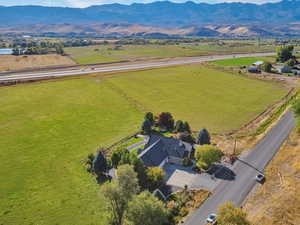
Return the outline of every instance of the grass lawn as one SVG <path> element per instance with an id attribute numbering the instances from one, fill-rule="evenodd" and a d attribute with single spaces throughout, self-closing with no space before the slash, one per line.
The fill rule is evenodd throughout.
<path id="1" fill-rule="evenodd" d="M 115 50 L 113 45 L 105 45 L 81 47 L 71 47 L 65 49 L 66 53 L 70 55 L 78 64 L 90 64 L 114 62 L 129 60 L 157 58 L 186 57 L 198 56 L 214 54 L 221 54 L 240 53 L 264 51 L 269 51 L 274 50 L 274 47 L 269 45 L 263 46 L 255 46 L 254 48 L 254 43 L 239 43 L 225 42 L 221 45 L 214 43 L 216 42 L 208 43 L 203 43 L 192 43 L 186 44 L 186 43 L 175 45 L 156 45 L 152 44 L 144 45 L 124 45 L 119 49 Z"/>
<path id="2" fill-rule="evenodd" d="M 275 57 L 246 57 L 244 58 L 235 58 L 231 59 L 219 60 L 212 62 L 211 63 L 218 66 L 228 66 L 233 67 L 244 66 L 248 66 L 257 61 L 262 61 L 275 62 Z"/>
<path id="3" fill-rule="evenodd" d="M 101 145 L 108 145 L 137 130 L 144 116 L 143 109 L 156 112 L 171 111 L 177 119 L 189 121 L 193 129 L 206 127 L 211 131 L 224 131 L 237 128 L 267 107 L 267 105 L 279 99 L 286 91 L 277 85 L 210 69 L 204 68 L 198 65 L 193 65 L 134 72 L 127 72 L 108 76 L 96 75 L 83 78 L 67 80 L 59 80 L 6 87 L 0 87 L 0 161 L 1 165 L 0 176 L 0 224 L 9 225 L 37 224 L 50 225 L 107 225 L 104 208 L 105 204 L 99 192 L 99 187 L 84 169 L 83 161 L 89 153 L 93 152 Z"/>

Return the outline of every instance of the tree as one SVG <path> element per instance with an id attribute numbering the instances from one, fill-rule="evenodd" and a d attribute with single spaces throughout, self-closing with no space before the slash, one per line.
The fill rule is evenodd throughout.
<path id="1" fill-rule="evenodd" d="M 107 203 L 108 201 L 108 206 L 111 217 L 110 218 L 110 224 L 115 225 L 122 225 L 124 213 L 126 209 L 128 204 L 118 183 L 116 179 L 110 183 L 107 183 L 102 186 L 101 190 L 106 200 Z"/>
<path id="2" fill-rule="evenodd" d="M 163 178 L 164 180 L 165 173 L 163 169 L 159 167 L 151 167 L 147 169 L 147 184 L 150 191 L 154 191 L 157 188 L 163 183 Z"/>
<path id="3" fill-rule="evenodd" d="M 130 201 L 128 205 L 128 209 L 126 212 L 126 222 L 130 225 L 162 225 L 167 224 L 168 220 L 168 214 L 167 210 L 162 202 L 154 197 L 151 193 L 147 192 L 143 192 L 138 195 L 133 197 L 131 201 Z"/>
<path id="4" fill-rule="evenodd" d="M 145 120 L 148 120 L 150 122 L 151 126 L 153 126 L 155 121 L 154 120 L 154 116 L 152 112 L 147 112 L 145 115 Z"/>
<path id="5" fill-rule="evenodd" d="M 56 53 L 60 55 L 63 55 L 64 54 L 64 50 L 62 45 L 60 44 L 56 44 L 55 47 Z"/>
<path id="6" fill-rule="evenodd" d="M 191 129 L 190 126 L 188 122 L 184 122 L 183 124 L 183 128 L 184 132 L 186 132 L 191 133 Z"/>
<path id="7" fill-rule="evenodd" d="M 272 72 L 272 64 L 268 62 L 264 62 L 262 65 L 261 69 L 265 72 L 269 73 Z"/>
<path id="8" fill-rule="evenodd" d="M 197 140 L 197 144 L 202 145 L 208 145 L 212 144 L 210 142 L 210 136 L 208 131 L 204 128 L 205 129 L 202 129 L 199 133 Z"/>
<path id="9" fill-rule="evenodd" d="M 185 142 L 192 144 L 196 143 L 195 142 L 195 139 L 194 138 L 191 134 L 191 133 L 184 131 L 186 132 L 183 132 L 178 135 L 178 139 Z"/>
<path id="10" fill-rule="evenodd" d="M 123 192 L 124 197 L 128 200 L 135 194 L 136 194 L 139 192 L 139 188 L 137 174 L 134 170 L 133 166 L 126 164 L 125 165 L 121 165 L 117 170 L 117 176 L 118 182 L 120 187 Z"/>
<path id="11" fill-rule="evenodd" d="M 287 66 L 292 67 L 296 65 L 297 64 L 297 60 L 294 58 L 290 58 L 292 59 L 289 59 L 286 63 Z"/>
<path id="12" fill-rule="evenodd" d="M 138 186 L 136 174 L 131 166 L 127 165 L 124 165 L 119 167 L 117 171 L 117 179 L 111 182 L 112 183 L 107 183 L 102 186 L 101 190 L 108 203 L 109 211 L 111 214 L 111 219 L 110 223 L 113 225 L 122 225 L 123 223 L 124 214 L 127 208 L 129 202 L 133 196 L 137 194 L 139 190 L 139 186 Z"/>
<path id="13" fill-rule="evenodd" d="M 133 166 L 134 170 L 137 174 L 139 185 L 141 188 L 142 189 L 146 189 L 147 187 L 147 170 L 145 166 L 144 165 L 143 161 L 139 158 L 138 158 L 136 154 L 130 154 L 130 164 Z"/>
<path id="14" fill-rule="evenodd" d="M 151 133 L 152 127 L 151 122 L 147 119 L 145 119 L 143 123 L 141 129 L 142 127 L 142 132 L 143 134 L 147 134 L 147 135 Z"/>
<path id="15" fill-rule="evenodd" d="M 96 154 L 96 155 L 92 162 L 92 171 L 96 173 L 98 175 L 99 175 L 103 173 L 107 170 L 107 162 L 105 157 L 103 153 L 104 152 L 98 151 Z"/>
<path id="16" fill-rule="evenodd" d="M 123 155 L 127 153 L 129 151 L 123 146 L 119 146 L 119 147 L 113 150 L 112 153 L 111 157 L 112 165 L 115 168 L 117 168 L 121 160 Z M 124 161 L 124 156 L 123 159 Z"/>
<path id="17" fill-rule="evenodd" d="M 177 133 L 184 132 L 184 125 L 183 121 L 179 120 L 177 122 L 176 120 L 175 129 L 176 134 Z"/>
<path id="18" fill-rule="evenodd" d="M 286 46 L 282 46 L 278 48 L 277 49 L 277 59 L 275 59 L 279 62 L 285 62 L 290 59 L 295 57 L 293 55 L 294 46 L 292 45 L 288 45 Z"/>
<path id="19" fill-rule="evenodd" d="M 218 212 L 219 214 L 217 218 L 218 224 L 221 225 L 250 225 L 250 223 L 247 219 L 246 216 L 247 216 L 245 212 L 240 208 L 236 208 L 231 202 L 227 202 L 219 208 Z"/>
<path id="20" fill-rule="evenodd" d="M 198 147 L 196 150 L 196 155 L 197 165 L 202 168 L 204 169 L 208 169 L 213 163 L 220 161 L 223 155 L 223 152 L 215 147 L 210 145 L 205 145 Z"/>
<path id="21" fill-rule="evenodd" d="M 173 131 L 174 127 L 174 120 L 172 115 L 170 114 L 172 113 L 167 112 L 163 112 L 159 115 L 158 120 L 158 125 L 159 127 L 167 129 L 169 131 Z"/>

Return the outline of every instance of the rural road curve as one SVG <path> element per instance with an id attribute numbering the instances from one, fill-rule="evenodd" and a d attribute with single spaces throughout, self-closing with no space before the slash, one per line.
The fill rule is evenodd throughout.
<path id="1" fill-rule="evenodd" d="M 193 63 L 207 62 L 212 61 L 225 59 L 236 58 L 248 57 L 271 56 L 276 54 L 274 53 L 252 53 L 250 54 L 241 54 L 221 55 L 213 56 L 197 57 L 193 57 L 185 59 L 176 59 L 165 61 L 144 63 L 124 65 L 118 65 L 103 67 L 95 67 L 94 69 L 88 68 L 90 69 L 85 69 L 71 70 L 51 72 L 26 73 L 22 73 L 14 75 L 4 75 L 6 74 L 0 76 L 0 82 L 14 81 L 31 80 L 45 79 L 61 77 L 88 74 L 92 73 L 109 72 L 120 71 L 135 70 L 169 66 L 186 64 Z"/>
<path id="2" fill-rule="evenodd" d="M 231 201 L 237 206 L 241 206 L 250 192 L 255 187 L 256 183 L 255 177 L 259 171 L 263 172 L 266 167 L 280 148 L 282 144 L 287 138 L 296 123 L 292 112 L 288 111 L 266 136 L 256 145 L 257 146 L 239 159 L 232 168 L 237 177 L 232 181 L 221 180 L 213 192 L 212 196 L 205 201 L 205 203 L 190 216 L 185 223 L 185 225 L 205 225 L 207 216 L 212 213 L 217 213 L 218 207 L 226 202 Z"/>

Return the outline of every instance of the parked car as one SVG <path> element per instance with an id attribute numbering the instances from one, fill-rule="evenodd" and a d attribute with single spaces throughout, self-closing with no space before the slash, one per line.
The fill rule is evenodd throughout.
<path id="1" fill-rule="evenodd" d="M 211 214 L 207 217 L 206 222 L 213 225 L 217 224 L 217 215 L 213 213 Z"/>
<path id="2" fill-rule="evenodd" d="M 265 176 L 263 174 L 259 173 L 260 174 L 256 175 L 256 178 L 255 178 L 257 182 L 261 183 L 265 181 Z"/>

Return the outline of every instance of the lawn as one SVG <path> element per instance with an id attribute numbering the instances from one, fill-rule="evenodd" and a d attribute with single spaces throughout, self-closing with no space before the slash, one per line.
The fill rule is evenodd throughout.
<path id="1" fill-rule="evenodd" d="M 201 42 L 197 43 L 183 43 L 176 45 L 159 45 L 155 44 L 141 45 L 123 45 L 119 48 L 115 48 L 116 46 L 112 44 L 108 45 L 91 46 L 83 47 L 73 47 L 65 49 L 66 53 L 72 57 L 77 64 L 88 64 L 105 63 L 122 61 L 127 60 L 158 58 L 187 57 L 199 56 L 217 54 L 245 53 L 250 52 L 273 51 L 275 46 L 269 45 L 255 46 L 255 43 L 245 42 L 240 43 L 238 42 L 225 42 L 221 44 L 214 42 L 206 42 L 204 43 Z"/>
<path id="2" fill-rule="evenodd" d="M 230 59 L 218 60 L 211 63 L 218 66 L 222 66 L 226 67 L 228 66 L 233 67 L 244 66 L 248 66 L 257 61 L 262 61 L 275 62 L 275 57 L 247 57 L 243 58 L 234 58 Z"/>
<path id="3" fill-rule="evenodd" d="M 95 181 L 85 170 L 83 162 L 88 154 L 95 151 L 99 146 L 108 145 L 117 140 L 136 131 L 140 125 L 145 110 L 157 112 L 168 111 L 173 113 L 176 118 L 189 121 L 193 129 L 197 130 L 205 126 L 211 131 L 225 131 L 237 128 L 252 118 L 273 102 L 279 99 L 287 91 L 273 83 L 269 83 L 193 65 L 134 72 L 120 73 L 103 77 L 103 75 L 88 76 L 84 78 L 65 80 L 59 80 L 0 88 L 1 103 L 0 112 L 0 153 L 1 168 L 0 173 L 0 224 L 9 225 L 37 224 L 50 225 L 106 225 L 105 205 Z"/>

